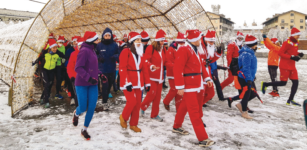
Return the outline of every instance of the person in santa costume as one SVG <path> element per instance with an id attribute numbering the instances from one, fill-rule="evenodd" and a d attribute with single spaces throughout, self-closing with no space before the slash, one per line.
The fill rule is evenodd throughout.
<path id="1" fill-rule="evenodd" d="M 140 34 L 142 37 L 142 42 L 144 50 L 144 54 L 145 53 L 148 46 L 148 42 L 150 41 L 150 38 L 147 32 L 146 31 L 142 31 Z"/>
<path id="2" fill-rule="evenodd" d="M 123 91 L 127 101 L 126 105 L 122 113 L 119 118 L 120 120 L 120 124 L 125 130 L 127 127 L 127 122 L 130 117 L 130 129 L 136 132 L 141 132 L 141 129 L 137 127 L 139 118 L 139 114 L 141 105 L 142 90 L 143 90 L 145 85 L 146 91 L 149 91 L 151 86 L 149 77 L 148 68 L 146 61 L 143 55 L 143 46 L 141 42 L 141 35 L 136 32 L 130 32 L 128 37 L 131 47 L 123 50 L 120 56 L 119 73 L 120 71 L 120 89 Z"/>
<path id="3" fill-rule="evenodd" d="M 128 35 L 126 34 L 124 34 L 123 39 L 122 41 L 126 43 L 127 45 L 128 43 Z"/>
<path id="4" fill-rule="evenodd" d="M 127 44 L 125 42 L 121 41 L 119 41 L 119 57 L 121 53 L 124 49 L 128 48 L 127 47 Z M 117 83 L 116 83 L 118 88 L 120 88 L 120 74 L 118 73 L 117 79 Z M 120 62 L 119 59 L 118 62 Z"/>
<path id="5" fill-rule="evenodd" d="M 241 88 L 239 91 L 240 95 L 240 99 L 242 99 L 243 100 L 236 105 L 236 106 L 240 111 L 243 117 L 247 119 L 251 119 L 253 118 L 248 115 L 248 102 L 256 97 L 257 93 L 255 83 L 254 83 L 257 70 L 257 58 L 255 54 L 257 49 L 258 41 L 254 36 L 250 35 L 246 35 L 245 42 L 246 45 L 239 51 L 239 57 L 238 61 L 239 67 L 238 76 L 238 80 L 240 84 Z"/>
<path id="6" fill-rule="evenodd" d="M 279 52 L 279 56 L 281 57 L 279 65 L 280 71 L 280 81 L 268 83 L 266 82 L 262 82 L 261 85 L 261 89 L 264 95 L 268 86 L 286 86 L 288 79 L 292 80 L 292 84 L 290 96 L 286 104 L 288 105 L 293 104 L 291 105 L 301 106 L 300 104 L 294 101 L 294 97 L 297 91 L 299 82 L 298 79 L 298 75 L 296 67 L 296 62 L 298 62 L 304 55 L 303 53 L 299 53 L 298 50 L 298 46 L 299 42 L 298 40 L 300 37 L 301 33 L 297 28 L 293 28 L 291 31 L 291 35 L 283 44 Z"/>
<path id="7" fill-rule="evenodd" d="M 228 78 L 224 80 L 221 84 L 222 90 L 227 86 L 232 83 L 233 83 L 234 79 L 234 76 L 237 76 L 238 66 L 237 68 L 238 64 L 239 50 L 241 49 L 243 45 L 244 37 L 243 33 L 242 33 L 238 31 L 237 33 L 237 37 L 235 41 L 235 42 L 230 43 L 227 48 L 227 57 L 226 55 L 227 61 L 227 66 L 229 67 L 228 74 Z"/>
<path id="8" fill-rule="evenodd" d="M 216 33 L 217 32 L 208 30 L 207 34 L 201 38 L 202 42 L 201 42 L 204 49 L 206 55 L 202 55 L 206 57 L 203 57 L 203 58 L 206 62 L 206 68 L 207 74 L 209 74 L 211 79 L 212 79 L 211 74 L 211 70 L 210 63 L 214 63 L 215 62 L 221 57 L 221 53 L 222 53 L 221 47 L 216 47 L 215 45 L 216 37 Z M 214 88 L 214 86 L 208 87 L 208 85 L 204 85 L 206 86 L 204 101 L 204 105 L 210 100 L 214 97 L 215 93 Z"/>
<path id="9" fill-rule="evenodd" d="M 163 46 L 166 34 L 162 29 L 157 32 L 155 40 L 152 44 L 147 47 L 146 51 L 145 56 L 144 56 L 147 61 L 150 70 L 149 75 L 150 73 L 151 86 L 150 90 L 147 94 L 144 100 L 141 105 L 141 115 L 144 116 L 145 111 L 149 106 L 151 102 L 152 104 L 151 118 L 157 121 L 162 122 L 163 120 L 159 115 L 159 106 L 161 98 L 162 86 L 163 80 L 164 82 L 163 71 L 163 67 L 168 65 L 168 63 L 166 59 L 166 52 L 164 47 Z"/>
<path id="10" fill-rule="evenodd" d="M 166 110 L 170 111 L 170 107 L 169 105 L 171 101 L 175 98 L 175 104 L 177 113 L 183 97 L 177 94 L 178 90 L 175 88 L 174 77 L 173 69 L 175 60 L 176 58 L 176 52 L 180 47 L 185 45 L 185 40 L 186 42 L 185 35 L 182 33 L 178 32 L 177 38 L 176 39 L 171 45 L 168 50 L 166 54 L 166 59 L 170 62 L 171 66 L 170 64 L 167 68 L 166 66 L 167 72 L 167 77 L 169 82 L 170 88 L 169 92 L 168 93 L 165 97 L 163 101 L 164 106 Z"/>
<path id="11" fill-rule="evenodd" d="M 203 45 L 201 43 L 201 38 L 202 36 L 200 30 L 187 30 L 187 37 L 188 41 L 185 46 L 180 46 L 176 53 L 176 57 L 173 70 L 174 74 L 175 86 L 178 91 L 179 95 L 183 96 L 182 101 L 176 114 L 172 132 L 186 135 L 190 133 L 181 127 L 184 120 L 186 114 L 188 111 L 190 119 L 199 142 L 199 146 L 206 147 L 213 145 L 215 142 L 209 139 L 202 121 L 203 111 L 202 113 L 202 108 L 204 93 L 204 84 L 208 84 L 208 87 L 212 87 L 213 83 L 206 69 L 205 64 L 205 60 L 203 59 L 205 54 Z"/>

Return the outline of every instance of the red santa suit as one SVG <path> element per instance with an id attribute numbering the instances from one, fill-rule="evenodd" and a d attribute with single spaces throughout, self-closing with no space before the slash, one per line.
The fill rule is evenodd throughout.
<path id="1" fill-rule="evenodd" d="M 147 87 L 151 86 L 149 77 L 147 64 L 144 57 L 139 55 L 133 54 L 129 48 L 127 48 L 122 51 L 119 59 L 120 59 L 119 67 L 120 79 L 120 89 L 123 90 L 125 96 L 127 101 L 125 108 L 123 109 L 122 116 L 125 121 L 128 121 L 130 116 L 131 117 L 130 122 L 130 126 L 137 126 L 138 124 L 140 108 L 141 105 L 142 91 L 144 88 L 144 84 L 145 82 L 145 87 Z M 131 39 L 130 38 L 129 43 L 131 40 L 133 41 L 138 38 L 142 38 L 137 33 L 135 37 Z M 127 86 L 128 86 L 131 85 L 133 90 L 131 92 L 127 91 Z M 143 49 L 142 52 L 143 54 Z"/>
<path id="2" fill-rule="evenodd" d="M 158 53 L 158 51 L 154 49 L 152 45 L 149 45 L 146 50 L 145 52 L 145 56 L 144 56 L 147 61 L 148 65 L 150 69 L 149 74 L 150 75 L 151 87 L 144 100 L 141 105 L 141 109 L 144 111 L 148 108 L 151 102 L 153 103 L 152 106 L 151 118 L 154 118 L 158 116 L 159 112 L 159 106 L 161 98 L 162 86 L 163 80 L 164 82 L 163 71 L 163 66 L 167 66 L 166 53 L 165 47 L 164 49 L 162 44 L 162 48 Z M 156 39 L 154 40 L 159 41 L 164 41 L 165 39 L 165 33 L 163 30 L 159 30 L 157 33 Z M 153 71 L 152 67 L 155 66 L 160 68 Z"/>
<path id="3" fill-rule="evenodd" d="M 201 42 L 203 47 L 204 47 L 205 54 L 203 58 L 205 61 L 206 70 L 212 80 L 211 72 L 211 68 L 209 63 L 208 65 L 206 60 L 209 60 L 210 63 L 213 63 L 217 61 L 221 56 L 221 54 L 219 54 L 215 51 L 212 52 L 208 51 L 207 47 L 207 43 L 206 45 L 205 41 L 215 41 L 215 31 L 211 31 L 209 30 L 206 35 L 207 36 L 203 37 Z M 213 98 L 215 94 L 214 87 L 215 86 L 208 87 L 206 84 L 205 87 L 205 94 L 203 104 L 207 103 L 207 102 Z"/>
<path id="4" fill-rule="evenodd" d="M 176 115 L 173 128 L 177 129 L 181 127 L 185 116 L 188 111 L 191 121 L 196 135 L 199 141 L 202 141 L 208 139 L 208 136 L 205 129 L 201 118 L 202 116 L 202 107 L 203 101 L 204 81 L 211 81 L 210 77 L 207 72 L 201 54 L 205 54 L 204 53 L 202 45 L 197 48 L 187 43 L 186 42 L 186 46 L 181 46 L 176 53 L 176 57 L 174 65 L 174 72 L 175 86 L 178 91 L 184 89 L 184 93 L 182 102 L 180 105 Z M 192 37 L 191 41 L 196 41 L 201 38 L 199 30 L 188 30 L 187 32 L 189 33 L 188 37 L 190 36 Z"/>

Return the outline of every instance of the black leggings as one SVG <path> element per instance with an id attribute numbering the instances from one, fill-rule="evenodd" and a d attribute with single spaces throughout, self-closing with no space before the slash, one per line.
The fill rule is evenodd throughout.
<path id="1" fill-rule="evenodd" d="M 216 90 L 219 100 L 224 100 L 224 96 L 222 90 L 218 76 L 218 71 L 216 70 L 218 69 L 214 70 L 212 76 L 214 84 L 215 84 Z"/>
<path id="2" fill-rule="evenodd" d="M 107 73 L 103 74 L 107 77 L 108 82 L 104 83 L 103 82 L 101 79 L 102 89 L 102 93 L 103 103 L 107 103 L 109 98 L 109 95 L 110 91 L 115 79 L 115 73 Z"/>
<path id="3" fill-rule="evenodd" d="M 288 104 L 291 100 L 293 100 L 298 88 L 299 82 L 298 80 L 291 80 L 292 82 L 291 92 L 288 101 L 287 99 Z M 268 87 L 269 86 L 286 86 L 287 82 L 288 81 L 276 81 L 278 82 L 264 83 L 264 86 Z"/>
<path id="4" fill-rule="evenodd" d="M 56 94 L 60 94 L 59 93 L 61 90 L 62 76 L 62 66 L 56 66 L 55 70 L 56 76 Z"/>
<path id="5" fill-rule="evenodd" d="M 272 82 L 276 82 L 277 74 L 277 72 L 278 66 L 268 66 L 268 71 L 270 75 L 270 77 L 272 81 Z M 273 90 L 278 91 L 277 86 L 273 86 Z"/>
<path id="6" fill-rule="evenodd" d="M 252 87 L 248 86 L 246 81 L 243 79 L 239 77 L 238 78 L 239 82 L 242 88 L 242 90 L 239 90 L 239 92 L 241 95 L 243 91 L 244 92 L 243 88 L 246 87 L 247 87 L 247 91 L 245 93 L 243 98 L 241 102 L 242 108 L 243 111 L 247 111 L 247 106 L 249 101 L 255 98 L 258 95 L 250 88 L 255 88 L 255 89 L 257 92 L 256 87 L 254 82 L 252 83 Z"/>
<path id="7" fill-rule="evenodd" d="M 78 100 L 75 86 L 75 81 L 71 81 L 73 92 L 70 94 L 72 94 L 72 98 L 74 98 L 75 104 L 77 108 L 78 106 Z"/>
<path id="8" fill-rule="evenodd" d="M 54 70 L 50 70 L 42 69 L 42 74 L 44 85 L 43 98 L 45 103 L 49 103 L 49 99 L 51 91 L 51 90 L 53 83 L 55 71 Z"/>

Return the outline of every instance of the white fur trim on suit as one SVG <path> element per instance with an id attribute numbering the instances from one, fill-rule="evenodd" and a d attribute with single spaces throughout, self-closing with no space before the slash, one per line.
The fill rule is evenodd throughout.
<path id="1" fill-rule="evenodd" d="M 138 35 L 134 37 L 129 40 L 129 44 L 130 43 L 135 40 L 139 38 L 142 38 L 141 35 Z"/>
<path id="2" fill-rule="evenodd" d="M 150 87 L 152 85 L 150 84 L 146 84 L 145 87 Z"/>
<path id="3" fill-rule="evenodd" d="M 189 39 L 187 40 L 190 42 L 195 42 L 199 40 L 200 38 L 201 40 L 202 35 L 200 34 L 197 38 Z"/>
<path id="4" fill-rule="evenodd" d="M 162 38 L 155 39 L 155 41 L 164 41 L 166 39 L 164 37 Z"/>
<path id="5" fill-rule="evenodd" d="M 297 33 L 291 34 L 291 36 L 301 35 L 301 32 L 299 32 Z"/>
<path id="6" fill-rule="evenodd" d="M 132 85 L 132 83 L 130 82 L 126 84 L 125 83 L 124 87 L 120 87 L 120 90 L 126 90 L 126 87 L 130 85 Z"/>
<path id="7" fill-rule="evenodd" d="M 57 40 L 58 44 L 60 42 L 64 43 L 66 41 L 62 40 Z"/>
<path id="8" fill-rule="evenodd" d="M 53 36 L 49 36 L 49 38 L 53 39 L 54 37 Z"/>
<path id="9" fill-rule="evenodd" d="M 52 48 L 59 45 L 56 43 L 52 45 L 48 48 Z"/>
<path id="10" fill-rule="evenodd" d="M 85 41 L 87 42 L 93 42 L 98 39 L 97 33 L 93 38 L 90 38 Z"/>
<path id="11" fill-rule="evenodd" d="M 198 88 L 184 89 L 184 92 L 198 92 L 199 93 L 202 89 L 203 91 L 204 87 L 200 87 Z"/>
<path id="12" fill-rule="evenodd" d="M 142 38 L 142 40 L 146 40 L 150 39 L 149 35 L 148 37 Z"/>
<path id="13" fill-rule="evenodd" d="M 174 77 L 172 76 L 167 76 L 166 78 L 170 79 L 174 79 Z"/>
<path id="14" fill-rule="evenodd" d="M 185 85 L 181 85 L 183 86 L 175 86 L 177 90 L 179 90 L 184 89 Z"/>
<path id="15" fill-rule="evenodd" d="M 185 42 L 187 40 L 183 39 L 177 39 L 174 41 L 179 42 Z"/>
<path id="16" fill-rule="evenodd" d="M 253 44 L 257 42 L 258 42 L 257 38 L 256 40 L 247 42 L 244 43 L 246 44 Z"/>

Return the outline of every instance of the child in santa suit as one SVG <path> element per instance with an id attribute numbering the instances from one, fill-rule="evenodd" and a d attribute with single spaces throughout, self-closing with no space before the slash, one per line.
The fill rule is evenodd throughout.
<path id="1" fill-rule="evenodd" d="M 214 63 L 215 62 L 221 57 L 221 53 L 222 53 L 221 47 L 217 47 L 216 49 L 215 43 L 216 39 L 215 35 L 216 36 L 215 31 L 212 31 L 208 30 L 207 34 L 203 37 L 201 42 L 204 49 L 206 55 L 202 55 L 206 57 L 203 57 L 206 63 L 206 68 L 207 74 L 209 74 L 211 79 L 212 79 L 211 74 L 211 70 L 210 63 Z M 210 87 L 207 86 L 209 85 L 205 85 L 205 90 L 204 103 L 202 104 L 205 104 L 214 97 L 215 93 L 214 88 L 214 86 Z"/>
<path id="2" fill-rule="evenodd" d="M 177 38 L 174 43 L 172 43 L 167 52 L 166 55 L 167 60 L 169 61 L 171 65 L 170 65 L 166 68 L 167 70 L 167 77 L 169 81 L 170 89 L 163 101 L 164 106 L 166 110 L 170 111 L 170 107 L 169 105 L 171 101 L 175 98 L 175 101 L 176 111 L 178 111 L 179 106 L 182 100 L 182 96 L 178 95 L 177 92 L 179 90 L 176 90 L 174 80 L 174 75 L 173 70 L 174 64 L 176 57 L 176 52 L 180 46 L 186 45 L 185 44 L 185 38 L 183 33 L 178 32 L 178 34 Z"/>
<path id="3" fill-rule="evenodd" d="M 212 83 L 210 78 L 204 65 L 204 61 L 203 56 L 200 56 L 205 54 L 204 49 L 201 43 L 201 32 L 198 30 L 187 30 L 187 38 L 189 42 L 186 43 L 186 46 L 181 46 L 176 53 L 176 57 L 174 65 L 174 72 L 175 86 L 178 91 L 178 94 L 183 96 L 182 102 L 180 105 L 176 115 L 173 128 L 173 132 L 185 135 L 190 134 L 182 128 L 182 124 L 184 120 L 186 114 L 188 111 L 190 119 L 199 142 L 199 146 L 207 147 L 212 145 L 216 143 L 209 139 L 204 126 L 203 125 L 201 117 L 202 117 L 202 110 L 204 86 L 204 82 L 209 85 L 207 86 L 212 88 Z"/>
<path id="4" fill-rule="evenodd" d="M 150 45 L 147 48 L 144 56 L 147 61 L 150 70 L 149 72 L 151 83 L 151 87 L 144 100 L 141 105 L 141 115 L 144 116 L 145 110 L 149 107 L 150 103 L 153 103 L 152 106 L 151 118 L 157 121 L 162 122 L 163 120 L 159 115 L 159 106 L 161 98 L 162 86 L 163 80 L 164 82 L 163 71 L 163 66 L 168 66 L 167 62 L 165 54 L 166 54 L 165 48 L 163 46 L 165 38 L 166 33 L 162 30 L 159 30 L 156 35 L 155 41 Z"/>
<path id="5" fill-rule="evenodd" d="M 120 89 L 123 91 L 127 101 L 126 105 L 122 113 L 119 118 L 122 128 L 127 128 L 127 122 L 130 117 L 130 129 L 136 132 L 141 132 L 141 129 L 137 127 L 138 123 L 141 103 L 142 91 L 144 88 L 144 81 L 145 85 L 146 91 L 149 91 L 150 87 L 150 81 L 149 77 L 147 64 L 143 55 L 143 46 L 141 42 L 141 37 L 139 33 L 135 32 L 130 32 L 128 38 L 129 36 L 129 42 L 132 47 L 124 49 L 121 53 L 120 58 L 119 70 L 120 74 Z"/>
<path id="6" fill-rule="evenodd" d="M 303 53 L 299 53 L 298 50 L 298 46 L 299 42 L 298 40 L 300 37 L 301 33 L 297 28 L 293 28 L 291 32 L 291 36 L 284 42 L 279 52 L 279 56 L 281 57 L 279 65 L 280 71 L 280 81 L 276 82 L 266 83 L 268 82 L 262 82 L 261 85 L 261 89 L 264 95 L 268 86 L 286 86 L 288 79 L 289 79 L 293 82 L 292 86 L 290 96 L 286 104 L 288 105 L 293 104 L 291 105 L 301 106 L 300 104 L 294 101 L 294 97 L 297 91 L 298 87 L 298 75 L 296 67 L 296 62 L 298 62 L 304 55 Z"/>

